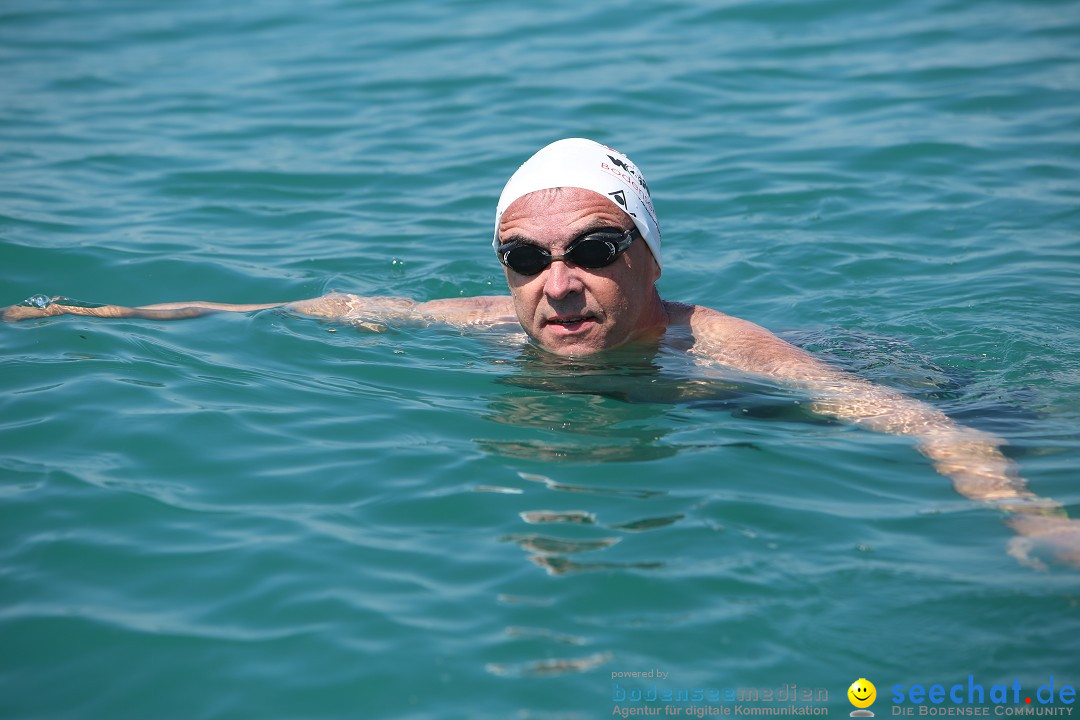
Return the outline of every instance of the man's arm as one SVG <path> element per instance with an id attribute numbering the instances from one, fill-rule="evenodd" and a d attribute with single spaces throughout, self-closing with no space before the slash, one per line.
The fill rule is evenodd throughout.
<path id="1" fill-rule="evenodd" d="M 689 324 L 695 337 L 694 351 L 712 361 L 744 371 L 763 374 L 810 390 L 815 397 L 814 410 L 880 432 L 914 437 L 919 450 L 930 459 L 938 472 L 950 478 L 956 491 L 973 500 L 987 503 L 1008 513 L 1006 522 L 1021 536 L 1010 544 L 1010 554 L 1027 563 L 1038 564 L 1029 554 L 1036 540 L 1051 546 L 1061 560 L 1080 567 L 1080 522 L 1070 519 L 1058 503 L 1035 495 L 1017 473 L 1016 465 L 1003 455 L 998 447 L 1004 442 L 985 432 L 959 425 L 940 411 L 927 404 L 835 368 L 780 339 L 760 326 L 707 308 L 668 303 L 673 322 Z"/>
<path id="2" fill-rule="evenodd" d="M 23 303 L 1 309 L 0 319 L 7 322 L 62 315 L 78 315 L 107 318 L 140 318 L 158 320 L 173 320 L 200 316 L 220 312 L 247 312 L 275 308 L 322 319 L 346 321 L 369 327 L 376 327 L 388 322 L 417 321 L 441 322 L 457 326 L 490 325 L 516 321 L 511 299 L 502 296 L 459 298 L 418 303 L 404 298 L 388 297 L 366 297 L 342 293 L 332 293 L 321 297 L 300 301 L 257 304 L 232 304 L 201 301 L 174 302 L 132 307 L 83 303 L 62 297 L 46 298 L 39 295 Z"/>

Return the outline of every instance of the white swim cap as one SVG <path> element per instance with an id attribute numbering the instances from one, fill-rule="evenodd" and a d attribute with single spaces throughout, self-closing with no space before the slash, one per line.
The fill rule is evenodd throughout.
<path id="1" fill-rule="evenodd" d="M 547 145 L 522 164 L 505 185 L 497 205 L 493 246 L 498 247 L 499 223 L 505 210 L 516 200 L 535 191 L 560 187 L 580 188 L 598 193 L 608 198 L 621 209 L 630 215 L 659 266 L 661 262 L 660 248 L 661 238 L 660 228 L 645 179 L 636 166 L 622 153 L 591 140 L 580 138 L 567 138 Z"/>

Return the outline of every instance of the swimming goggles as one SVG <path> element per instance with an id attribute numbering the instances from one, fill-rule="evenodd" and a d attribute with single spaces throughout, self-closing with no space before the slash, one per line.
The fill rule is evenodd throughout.
<path id="1" fill-rule="evenodd" d="M 625 231 L 618 228 L 604 228 L 587 231 L 573 240 L 562 255 L 552 256 L 550 252 L 536 245 L 521 241 L 516 241 L 499 245 L 496 252 L 501 262 L 516 273 L 526 276 L 536 275 L 551 265 L 554 260 L 562 260 L 587 269 L 595 269 L 605 267 L 613 263 L 615 259 L 630 247 L 635 238 L 640 237 L 640 230 L 635 226 Z"/>

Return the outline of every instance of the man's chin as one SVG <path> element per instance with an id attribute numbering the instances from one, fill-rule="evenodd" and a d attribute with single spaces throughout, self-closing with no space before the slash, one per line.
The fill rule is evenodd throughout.
<path id="1" fill-rule="evenodd" d="M 607 337 L 602 333 L 596 332 L 599 328 L 595 326 L 590 328 L 583 332 L 570 332 L 548 325 L 541 332 L 539 336 L 533 338 L 543 349 L 556 355 L 579 357 L 599 353 L 612 348 L 606 343 Z"/>
<path id="2" fill-rule="evenodd" d="M 552 332 L 551 326 L 546 326 L 538 333 L 532 336 L 532 340 L 544 350 L 553 354 L 564 356 L 578 356 L 591 354 L 601 351 L 603 348 L 590 333 L 569 334 L 556 331 Z"/>
<path id="3" fill-rule="evenodd" d="M 555 355 L 567 357 L 581 357 L 624 349 L 654 345 L 659 337 L 657 333 L 650 333 L 643 336 L 624 338 L 620 341 L 615 341 L 609 333 L 597 331 L 601 329 L 598 325 L 587 333 L 566 333 L 562 332 L 550 333 L 547 326 L 537 335 L 530 334 L 532 341 L 544 350 Z"/>
<path id="4" fill-rule="evenodd" d="M 577 343 L 571 344 L 567 344 L 553 345 L 541 342 L 540 346 L 546 351 L 559 356 L 568 357 L 581 357 L 595 354 L 603 351 L 603 349 Z"/>

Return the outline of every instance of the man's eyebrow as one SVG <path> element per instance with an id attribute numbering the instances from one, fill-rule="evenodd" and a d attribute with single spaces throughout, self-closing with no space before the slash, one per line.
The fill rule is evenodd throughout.
<path id="1" fill-rule="evenodd" d="M 499 243 L 504 245 L 514 243 L 538 244 L 533 239 L 523 235 L 516 234 L 506 238 L 500 238 Z"/>
<path id="2" fill-rule="evenodd" d="M 597 219 L 577 232 L 570 241 L 571 242 L 585 235 L 597 232 L 603 230 L 610 230 L 614 229 L 623 232 L 618 224 Z M 499 243 L 503 245 L 514 243 L 521 243 L 539 245 L 539 242 L 534 239 L 524 235 L 514 234 L 505 239 L 500 237 Z"/>

